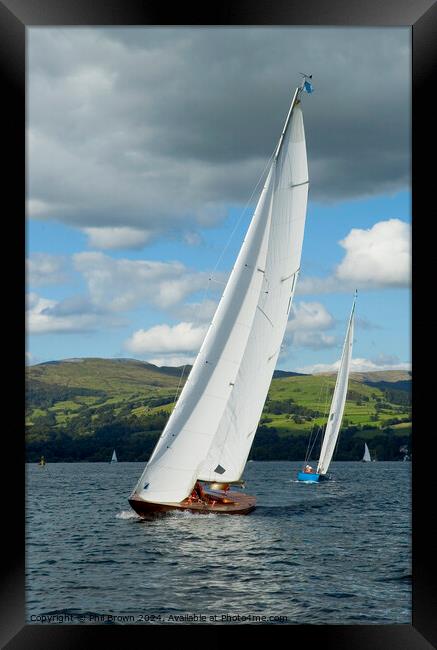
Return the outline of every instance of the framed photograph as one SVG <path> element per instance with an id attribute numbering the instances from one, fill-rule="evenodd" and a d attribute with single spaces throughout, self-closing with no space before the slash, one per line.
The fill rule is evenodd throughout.
<path id="1" fill-rule="evenodd" d="M 301 642 L 338 648 L 430 648 L 437 639 L 432 613 L 437 599 L 428 574 L 431 548 L 423 510 L 425 488 L 420 475 L 432 454 L 424 422 L 427 389 L 412 391 L 413 332 L 424 342 L 429 328 L 421 318 L 413 328 L 420 288 L 427 254 L 417 252 L 417 218 L 432 185 L 422 149 L 432 150 L 433 120 L 429 91 L 435 51 L 436 4 L 345 3 L 243 8 L 231 3 L 199 12 L 186 7 L 170 15 L 135 2 L 109 6 L 8 0 L 1 5 L 7 148 L 12 214 L 20 215 L 25 195 L 26 219 L 17 219 L 15 299 L 26 289 L 25 378 L 14 369 L 11 382 L 26 391 L 25 446 L 18 430 L 5 436 L 10 495 L 5 506 L 15 531 L 6 540 L 2 640 L 6 648 L 74 647 L 147 632 L 211 635 L 286 627 Z"/>

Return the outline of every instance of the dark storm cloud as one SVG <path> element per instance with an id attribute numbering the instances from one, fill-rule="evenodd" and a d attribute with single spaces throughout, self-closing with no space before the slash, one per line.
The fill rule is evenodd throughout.
<path id="1" fill-rule="evenodd" d="M 55 218 L 83 227 L 126 226 L 156 231 L 212 224 L 223 216 L 229 204 L 246 202 L 275 145 L 300 71 L 313 73 L 315 93 L 304 99 L 312 201 L 338 201 L 396 191 L 409 185 L 409 124 L 410 42 L 408 29 L 260 28 L 135 29 L 31 29 L 29 42 L 29 184 L 30 212 L 41 218 Z"/>

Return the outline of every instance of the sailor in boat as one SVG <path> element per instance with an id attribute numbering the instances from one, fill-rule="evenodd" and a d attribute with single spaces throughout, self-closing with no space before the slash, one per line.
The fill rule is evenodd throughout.
<path id="1" fill-rule="evenodd" d="M 141 515 L 178 508 L 206 512 L 212 509 L 223 513 L 246 514 L 255 508 L 255 498 L 232 490 L 224 491 L 223 484 L 214 489 L 210 477 L 216 474 L 223 478 L 222 458 L 232 457 L 232 466 L 225 475 L 231 486 L 239 481 L 251 447 L 254 433 L 257 428 L 286 327 L 300 264 L 309 183 L 302 111 L 297 105 L 301 92 L 312 92 L 312 86 L 304 74 L 303 86 L 296 88 L 279 141 L 267 166 L 264 185 L 228 284 L 207 333 L 190 375 L 195 380 L 185 383 L 177 403 L 129 500 L 133 509 Z M 202 488 L 192 489 L 195 477 L 202 481 Z M 269 295 L 268 286 L 277 287 Z M 259 365 L 259 358 L 270 361 Z"/>
<path id="2" fill-rule="evenodd" d="M 315 471 L 312 466 L 311 467 L 308 463 L 304 468 L 304 473 L 315 473 Z"/>
<path id="3" fill-rule="evenodd" d="M 187 499 L 188 503 L 200 503 L 213 506 L 217 503 L 233 503 L 233 500 L 226 497 L 226 493 L 229 488 L 229 484 L 222 484 L 219 492 L 213 491 L 210 492 L 206 491 L 199 481 L 197 481 L 190 495 Z M 219 493 L 224 491 L 224 494 Z"/>
<path id="4" fill-rule="evenodd" d="M 193 490 L 193 493 L 196 498 L 200 501 L 206 501 L 204 489 L 203 488 L 199 481 L 197 481 Z"/>

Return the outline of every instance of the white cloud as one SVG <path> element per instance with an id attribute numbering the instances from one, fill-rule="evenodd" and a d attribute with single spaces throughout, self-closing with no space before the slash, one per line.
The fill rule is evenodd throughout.
<path id="1" fill-rule="evenodd" d="M 83 274 L 87 283 L 91 300 L 97 305 L 102 305 L 114 311 L 125 311 L 133 309 L 142 303 L 147 302 L 164 309 L 172 307 L 183 301 L 187 296 L 205 288 L 208 284 L 208 274 L 203 272 L 195 272 L 191 271 L 178 261 L 165 262 L 123 259 L 115 259 L 98 252 L 84 252 L 73 255 L 73 261 L 75 269 Z"/>
<path id="2" fill-rule="evenodd" d="M 82 299 L 67 299 L 61 302 L 42 297 L 32 292 L 27 295 L 26 325 L 28 334 L 69 333 L 92 331 L 102 327 L 117 327 L 123 324 L 121 320 L 102 310 L 96 309 L 94 305 Z"/>
<path id="3" fill-rule="evenodd" d="M 186 303 L 176 309 L 175 312 L 180 319 L 196 323 L 210 322 L 212 319 L 217 308 L 218 303 L 211 299 L 206 299 L 201 302 Z"/>
<path id="4" fill-rule="evenodd" d="M 301 330 L 323 330 L 334 327 L 335 323 L 334 319 L 332 316 L 322 304 L 318 302 L 301 302 L 292 306 L 292 314 L 287 326 L 287 332 L 295 332 Z"/>
<path id="5" fill-rule="evenodd" d="M 29 29 L 29 213 L 42 218 L 52 218 L 80 227 L 129 227 L 153 231 L 157 222 L 161 232 L 183 232 L 224 217 L 230 204 L 245 204 L 279 134 L 290 98 L 289 61 L 304 60 L 318 69 L 317 96 L 306 104 L 314 198 L 333 199 L 372 195 L 409 186 L 409 48 L 408 30 L 379 29 L 241 28 L 65 28 Z M 374 75 L 375 66 L 385 70 L 385 75 Z M 339 77 L 349 79 L 347 84 L 337 84 Z"/>
<path id="6" fill-rule="evenodd" d="M 50 214 L 55 211 L 55 207 L 49 203 L 38 199 L 26 199 L 26 212 L 28 217 L 33 217 L 46 216 Z"/>
<path id="7" fill-rule="evenodd" d="M 32 253 L 26 261 L 27 281 L 30 286 L 36 287 L 54 284 L 59 284 L 65 281 L 66 277 L 64 272 L 65 262 L 65 258 L 61 256 L 44 253 Z"/>
<path id="8" fill-rule="evenodd" d="M 346 254 L 335 273 L 338 280 L 362 286 L 385 287 L 405 287 L 410 285 L 411 263 L 411 229 L 410 225 L 398 219 L 377 222 L 372 228 L 364 230 L 360 229 L 352 229 L 345 239 L 340 241 L 340 245 L 346 250 Z"/>
<path id="9" fill-rule="evenodd" d="M 296 295 L 304 295 L 321 294 L 343 292 L 350 292 L 352 289 L 348 284 L 339 282 L 337 278 L 334 275 L 326 277 L 306 277 L 303 273 L 297 282 L 296 291 Z M 354 289 L 356 288 L 354 284 Z"/>
<path id="10" fill-rule="evenodd" d="M 190 231 L 184 234 L 183 238 L 185 242 L 186 243 L 191 246 L 197 246 L 201 244 L 202 242 L 202 238 L 201 236 L 198 232 Z"/>
<path id="11" fill-rule="evenodd" d="M 116 259 L 96 251 L 78 253 L 72 256 L 73 268 L 84 276 L 88 291 L 86 295 L 69 296 L 60 301 L 45 298 L 33 292 L 28 295 L 27 325 L 29 333 L 68 332 L 90 331 L 100 328 L 121 326 L 126 322 L 117 315 L 148 304 L 170 312 L 174 317 L 182 319 L 186 323 L 193 323 L 193 331 L 197 331 L 195 324 L 209 322 L 216 308 L 216 301 L 207 298 L 202 302 L 182 304 L 187 297 L 208 288 L 213 295 L 219 288 L 208 281 L 209 275 L 205 272 L 190 271 L 179 261 L 165 262 L 124 259 Z M 28 265 L 33 277 L 33 284 L 49 284 L 54 278 L 53 271 L 59 267 L 56 256 L 42 255 L 32 257 Z M 188 331 L 177 329 L 174 333 L 187 335 Z M 217 274 L 221 279 L 223 274 Z"/>
<path id="12" fill-rule="evenodd" d="M 301 278 L 297 285 L 297 291 L 300 295 L 341 292 L 352 292 L 355 288 L 362 289 L 405 288 L 410 286 L 411 280 L 411 225 L 398 219 L 390 219 L 377 223 L 369 229 L 352 229 L 346 237 L 338 243 L 346 250 L 344 258 L 331 275 L 325 278 Z"/>
<path id="13" fill-rule="evenodd" d="M 411 364 L 406 362 L 388 363 L 375 363 L 375 361 L 363 358 L 355 358 L 351 360 L 351 372 L 367 372 L 389 370 L 411 370 Z M 332 364 L 315 364 L 301 367 L 296 370 L 299 372 L 313 374 L 336 372 L 338 371 L 340 363 L 340 358 Z"/>
<path id="14" fill-rule="evenodd" d="M 293 338 L 293 346 L 309 348 L 313 350 L 317 350 L 325 348 L 331 348 L 337 346 L 337 338 L 333 335 L 329 335 L 322 332 L 315 332 L 296 332 Z"/>
<path id="15" fill-rule="evenodd" d="M 314 349 L 326 348 L 335 346 L 337 342 L 336 337 L 325 333 L 325 330 L 332 329 L 335 325 L 335 320 L 325 307 L 320 302 L 301 302 L 293 306 L 291 318 L 287 325 L 284 349 L 290 345 L 294 347 L 304 347 Z"/>
<path id="16" fill-rule="evenodd" d="M 108 227 L 104 228 L 84 228 L 83 230 L 88 237 L 88 245 L 93 248 L 118 250 L 119 249 L 138 249 L 143 248 L 146 243 L 151 239 L 152 235 L 151 231 L 137 229 L 126 227 Z"/>
<path id="17" fill-rule="evenodd" d="M 167 355 L 157 357 L 147 358 L 148 362 L 158 366 L 163 366 L 178 367 L 188 365 L 193 365 L 196 355 Z M 184 377 L 186 378 L 187 374 L 185 372 Z"/>
<path id="18" fill-rule="evenodd" d="M 207 330 L 207 326 L 194 326 L 189 322 L 182 322 L 176 325 L 171 326 L 164 324 L 154 326 L 147 330 L 141 329 L 136 331 L 124 344 L 125 349 L 132 353 L 141 355 L 148 354 L 156 355 L 162 353 L 174 358 L 175 353 L 189 353 L 193 355 L 197 352 L 201 345 Z M 193 358 L 189 355 L 182 355 L 186 358 Z M 180 359 L 179 354 L 176 355 Z"/>

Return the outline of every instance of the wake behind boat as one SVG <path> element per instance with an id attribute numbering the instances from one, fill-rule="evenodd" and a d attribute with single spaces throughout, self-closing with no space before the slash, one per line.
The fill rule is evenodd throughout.
<path id="1" fill-rule="evenodd" d="M 298 472 L 297 480 L 307 482 L 317 482 L 329 479 L 328 471 L 337 443 L 342 421 L 348 388 L 348 383 L 352 353 L 354 326 L 354 317 L 356 297 L 356 291 L 355 294 L 344 342 L 341 360 L 325 432 L 323 440 L 319 460 L 315 471 L 310 464 L 306 464 L 302 470 Z"/>
<path id="2" fill-rule="evenodd" d="M 296 88 L 278 144 L 270 161 L 265 183 L 237 259 L 196 360 L 161 436 L 129 500 L 130 505 L 141 516 L 173 510 L 187 510 L 197 513 L 247 514 L 255 508 L 256 498 L 230 488 L 240 482 L 255 435 L 282 343 L 299 272 L 306 214 L 308 187 L 308 171 L 301 99 L 302 91 L 312 92 L 310 81 L 305 76 L 302 85 Z"/>

